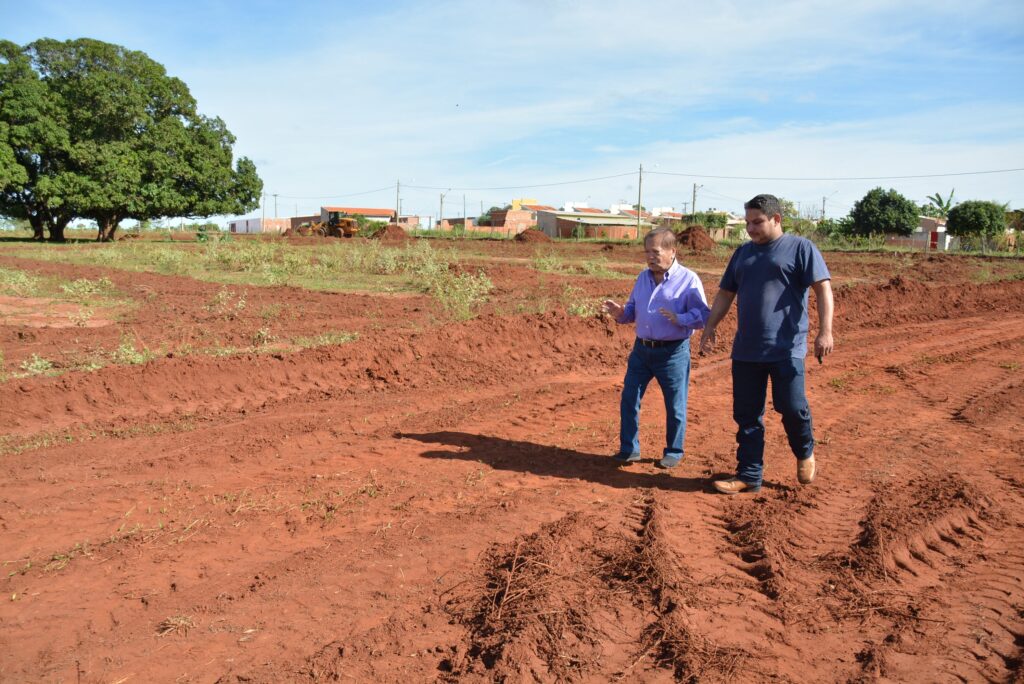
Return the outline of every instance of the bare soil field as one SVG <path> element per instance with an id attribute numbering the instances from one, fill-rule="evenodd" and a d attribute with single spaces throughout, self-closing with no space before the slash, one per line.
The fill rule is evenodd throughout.
<path id="1" fill-rule="evenodd" d="M 40 252 L 0 245 L 0 267 L 32 278 L 34 297 L 0 297 L 0 477 L 0 682 L 564 681 L 1022 681 L 1024 673 L 1024 269 L 1019 261 L 887 253 L 826 253 L 836 289 L 836 354 L 808 366 L 808 391 L 816 423 L 818 479 L 801 488 L 777 415 L 768 410 L 765 488 L 758 494 L 729 497 L 713 493 L 708 479 L 732 472 L 735 457 L 727 345 L 709 357 L 694 356 L 685 460 L 670 473 L 654 469 L 664 429 L 664 409 L 656 383 L 644 402 L 641 463 L 616 469 L 619 391 L 634 331 L 587 312 L 604 297 L 626 298 L 642 260 L 636 245 L 452 242 L 458 272 L 485 273 L 495 287 L 475 318 L 453 321 L 430 296 L 412 289 L 327 292 L 289 285 L 257 286 L 43 259 Z M 680 253 L 713 297 L 729 252 Z M 75 298 L 85 283 L 103 283 L 106 304 L 101 309 Z M 723 325 L 721 339 L 731 340 L 734 312 Z M 538 269 L 553 262 L 583 267 Z"/>

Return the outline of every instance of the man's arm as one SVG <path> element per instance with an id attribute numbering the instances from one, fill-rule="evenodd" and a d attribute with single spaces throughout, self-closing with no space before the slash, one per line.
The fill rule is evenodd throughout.
<path id="1" fill-rule="evenodd" d="M 678 295 L 678 312 L 662 307 L 658 310 L 662 316 L 672 323 L 676 325 L 694 330 L 703 328 L 709 316 L 710 310 L 707 304 L 702 283 L 697 275 L 693 274 L 692 282 Z"/>
<path id="2" fill-rule="evenodd" d="M 615 319 L 617 323 L 623 324 L 632 323 L 635 319 L 635 294 L 636 286 L 634 288 L 625 304 L 621 305 L 610 299 L 604 301 L 602 305 L 602 311 L 610 315 Z"/>
<path id="3" fill-rule="evenodd" d="M 710 314 L 701 337 L 700 348 L 700 353 L 705 354 L 712 351 L 716 342 L 716 327 L 726 315 L 737 293 L 719 288 L 712 305 Z"/>
<path id="4" fill-rule="evenodd" d="M 832 325 L 834 305 L 831 284 L 831 280 L 825 279 L 812 284 L 816 299 L 819 323 L 819 328 L 814 347 L 816 359 L 821 363 L 824 356 L 832 353 L 834 345 L 832 330 Z"/>

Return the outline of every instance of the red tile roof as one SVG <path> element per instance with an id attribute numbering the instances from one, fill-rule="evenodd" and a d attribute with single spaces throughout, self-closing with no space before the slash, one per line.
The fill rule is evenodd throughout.
<path id="1" fill-rule="evenodd" d="M 331 212 L 342 212 L 352 215 L 359 214 L 365 216 L 393 216 L 395 213 L 394 209 L 374 208 L 354 207 L 326 206 L 321 209 Z"/>
<path id="2" fill-rule="evenodd" d="M 631 209 L 621 210 L 621 213 L 634 217 L 638 216 L 637 215 L 637 211 Z M 642 213 L 642 217 L 649 217 L 652 215 L 645 211 Z"/>
<path id="3" fill-rule="evenodd" d="M 532 211 L 557 211 L 555 207 L 544 205 L 521 205 L 523 208 Z"/>
<path id="4" fill-rule="evenodd" d="M 578 212 L 596 214 L 604 214 L 609 213 L 604 210 L 596 208 L 582 207 L 575 207 L 575 211 Z"/>
<path id="5" fill-rule="evenodd" d="M 684 214 L 676 212 L 662 212 L 661 216 L 671 218 L 682 218 Z"/>

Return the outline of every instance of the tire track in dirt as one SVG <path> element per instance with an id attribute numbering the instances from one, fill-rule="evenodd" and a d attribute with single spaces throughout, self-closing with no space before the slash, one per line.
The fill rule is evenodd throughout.
<path id="1" fill-rule="evenodd" d="M 828 586 L 833 590 L 829 607 L 841 619 L 889 623 L 887 630 L 875 637 L 859 655 L 863 674 L 870 677 L 979 680 L 999 680 L 1014 666 L 1015 650 L 1024 626 L 1018 609 L 1024 599 L 1024 585 L 1019 574 L 1023 554 L 1010 552 L 1002 536 L 1019 528 L 1019 522 L 1008 525 L 998 508 L 976 488 L 960 478 L 925 477 L 903 484 L 879 484 L 862 522 L 863 534 L 845 557 L 836 557 L 836 572 Z"/>
<path id="2" fill-rule="evenodd" d="M 719 647 L 695 629 L 687 615 L 689 606 L 700 599 L 696 584 L 683 574 L 662 542 L 661 524 L 662 512 L 652 494 L 646 494 L 626 515 L 620 524 L 575 512 L 511 543 L 495 546 L 486 554 L 476 579 L 454 586 L 446 599 L 446 609 L 468 629 L 469 645 L 462 660 L 443 663 L 453 681 L 507 679 L 562 680 L 598 676 L 603 679 L 644 678 L 643 671 L 652 667 L 668 668 L 677 679 L 730 678 L 747 654 L 740 650 Z"/>

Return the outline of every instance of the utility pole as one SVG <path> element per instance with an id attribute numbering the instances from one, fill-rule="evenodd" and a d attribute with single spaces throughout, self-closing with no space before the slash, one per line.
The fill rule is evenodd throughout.
<path id="1" fill-rule="evenodd" d="M 641 239 L 641 222 L 642 200 L 642 162 L 639 166 L 638 189 L 638 198 L 636 210 L 637 212 L 637 239 Z"/>
<path id="2" fill-rule="evenodd" d="M 695 216 L 696 212 L 696 201 L 697 189 L 704 187 L 695 183 L 693 185 L 692 201 L 691 208 L 692 206 L 691 214 Z"/>
<path id="3" fill-rule="evenodd" d="M 467 224 L 466 200 L 465 193 L 463 196 L 463 220 L 462 225 L 463 233 L 464 235 L 468 227 Z"/>
<path id="4" fill-rule="evenodd" d="M 261 212 L 261 219 L 260 230 L 262 231 L 265 223 L 266 213 L 266 194 L 265 191 L 262 195 Z"/>
<path id="5" fill-rule="evenodd" d="M 396 181 L 396 205 L 395 223 L 398 223 L 400 218 L 401 205 L 400 202 L 400 179 Z"/>
<path id="6" fill-rule="evenodd" d="M 273 196 L 275 201 L 274 211 L 274 215 L 275 219 L 278 218 L 278 203 L 277 205 L 278 194 L 274 192 Z"/>
<path id="7" fill-rule="evenodd" d="M 825 209 L 827 196 L 823 196 L 822 201 L 821 220 L 825 220 Z"/>
<path id="8" fill-rule="evenodd" d="M 437 229 L 440 230 L 443 222 L 443 212 L 444 200 L 447 193 L 450 192 L 450 188 L 444 192 L 440 193 L 440 205 L 437 225 Z"/>

